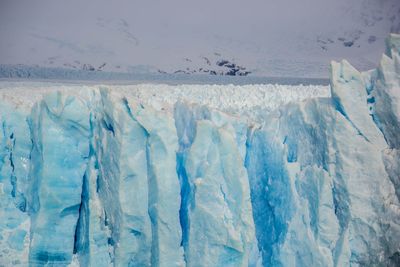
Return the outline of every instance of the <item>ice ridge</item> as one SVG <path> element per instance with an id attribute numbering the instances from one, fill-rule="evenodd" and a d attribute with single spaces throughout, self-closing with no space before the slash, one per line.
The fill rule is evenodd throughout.
<path id="1" fill-rule="evenodd" d="M 360 73 L 346 61 L 331 63 L 331 87 L 262 85 L 244 86 L 218 86 L 192 85 L 78 86 L 10 83 L 3 82 L 0 91 L 0 228 L 0 266 L 255 266 L 400 266 L 400 258 L 400 36 L 393 34 L 387 40 L 387 51 L 376 70 Z"/>

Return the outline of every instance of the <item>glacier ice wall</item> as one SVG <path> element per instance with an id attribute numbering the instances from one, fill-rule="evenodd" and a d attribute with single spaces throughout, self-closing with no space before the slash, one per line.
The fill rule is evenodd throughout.
<path id="1" fill-rule="evenodd" d="M 149 85 L 125 86 L 77 86 L 13 83 L 1 82 L 0 98 L 0 265 L 41 266 L 327 266 L 400 266 L 400 35 L 391 35 L 387 43 L 388 49 L 377 69 L 361 74 L 347 62 L 331 63 L 331 87 L 262 85 L 244 86 L 175 86 Z"/>

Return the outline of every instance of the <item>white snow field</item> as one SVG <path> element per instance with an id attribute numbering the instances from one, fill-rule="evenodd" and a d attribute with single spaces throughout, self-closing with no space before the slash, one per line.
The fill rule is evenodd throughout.
<path id="1" fill-rule="evenodd" d="M 314 266 L 400 266 L 400 34 L 388 37 L 388 48 L 377 69 L 360 73 L 346 61 L 331 62 L 331 86 L 247 85 L 165 85 L 159 84 L 115 85 L 78 85 L 57 83 L 1 81 L 0 87 L 0 265 L 9 266 Z"/>
<path id="2" fill-rule="evenodd" d="M 91 101 L 92 96 L 89 92 L 94 94 L 100 90 L 105 90 L 115 98 L 128 98 L 133 101 L 146 105 L 157 111 L 164 111 L 169 113 L 173 113 L 175 103 L 182 102 L 192 105 L 203 105 L 216 110 L 222 111 L 230 115 L 250 117 L 257 121 L 258 110 L 262 113 L 266 111 L 270 111 L 290 102 L 298 102 L 306 99 L 320 97 L 331 97 L 329 86 L 317 85 L 281 85 L 277 84 L 241 85 L 203 85 L 187 84 L 177 85 L 155 84 L 120 85 L 86 85 L 44 82 L 8 82 L 0 82 L 1 98 L 6 102 L 18 108 L 29 110 L 46 95 L 54 92 L 55 90 L 63 94 L 72 95 L 77 97 L 85 101 Z"/>

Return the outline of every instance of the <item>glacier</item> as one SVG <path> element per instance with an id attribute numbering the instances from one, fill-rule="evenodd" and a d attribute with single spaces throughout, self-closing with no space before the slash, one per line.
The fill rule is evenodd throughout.
<path id="1" fill-rule="evenodd" d="M 400 266 L 400 35 L 391 34 L 387 41 L 387 50 L 376 70 L 360 73 L 346 61 L 331 62 L 331 86 L 303 85 L 174 85 L 152 84 L 125 85 L 87 85 L 55 83 L 0 81 L 0 266 L 335 266 Z"/>

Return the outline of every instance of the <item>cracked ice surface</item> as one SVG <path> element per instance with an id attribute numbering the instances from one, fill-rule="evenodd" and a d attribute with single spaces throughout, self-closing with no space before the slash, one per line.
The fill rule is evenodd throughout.
<path id="1" fill-rule="evenodd" d="M 89 86 L 31 82 L 0 82 L 0 265 L 43 266 L 324 266 L 400 266 L 400 136 L 400 46 L 400 36 L 392 34 L 388 40 L 388 51 L 376 70 L 360 73 L 345 61 L 331 64 L 331 87 L 317 86 L 250 85 L 245 86 L 169 85 Z"/>

